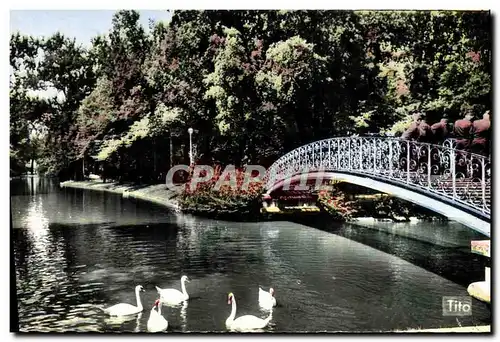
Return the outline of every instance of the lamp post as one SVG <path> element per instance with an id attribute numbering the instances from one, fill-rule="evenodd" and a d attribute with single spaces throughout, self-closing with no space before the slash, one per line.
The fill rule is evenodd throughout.
<path id="1" fill-rule="evenodd" d="M 193 130 L 194 129 L 190 128 L 188 130 L 189 135 L 190 149 L 189 151 L 190 165 L 193 165 L 193 159 L 192 142 L 192 136 Z"/>

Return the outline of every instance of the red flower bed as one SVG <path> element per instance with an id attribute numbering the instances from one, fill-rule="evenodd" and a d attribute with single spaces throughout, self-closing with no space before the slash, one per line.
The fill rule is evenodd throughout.
<path id="1" fill-rule="evenodd" d="M 318 203 L 324 210 L 328 212 L 337 219 L 346 220 L 350 219 L 356 211 L 354 207 L 354 202 L 348 201 L 345 197 L 343 193 L 337 189 L 335 189 L 331 192 L 325 190 L 321 190 L 318 194 Z"/>
<path id="2" fill-rule="evenodd" d="M 228 169 L 224 175 L 224 169 L 220 164 L 213 167 L 214 173 L 211 179 L 194 184 L 193 179 L 195 166 L 190 168 L 188 179 L 185 185 L 181 198 L 181 202 L 184 207 L 203 206 L 209 206 L 215 209 L 229 209 L 246 207 L 253 201 L 260 198 L 264 191 L 263 185 L 263 181 L 258 181 L 248 180 L 248 174 L 244 168 L 233 169 Z M 206 177 L 208 171 L 200 170 L 198 177 Z M 258 175 L 257 171 L 252 171 L 251 177 Z"/>

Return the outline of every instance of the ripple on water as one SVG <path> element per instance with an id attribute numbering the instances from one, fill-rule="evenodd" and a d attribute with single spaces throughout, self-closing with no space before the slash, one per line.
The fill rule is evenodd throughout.
<path id="1" fill-rule="evenodd" d="M 484 276 L 484 265 L 471 262 L 470 253 L 460 253 L 446 247 L 463 244 L 470 237 L 455 226 L 436 235 L 434 227 L 424 227 L 427 236 L 438 242 L 437 246 L 410 237 L 420 233 L 418 225 L 404 226 L 403 236 L 397 236 L 397 229 L 376 230 L 344 225 L 335 228 L 335 234 L 289 222 L 239 223 L 204 219 L 180 215 L 165 218 L 164 212 L 151 210 L 149 205 L 139 206 L 120 197 L 86 194 L 83 203 L 81 192 L 56 191 L 49 195 L 14 200 L 16 222 L 33 222 L 37 220 L 24 220 L 33 212 L 49 223 L 37 231 L 24 227 L 14 233 L 16 272 L 20 330 L 42 332 L 145 331 L 149 314 L 147 307 L 158 297 L 153 285 L 180 289 L 180 276 L 185 273 L 193 280 L 187 286 L 191 299 L 188 307 L 168 308 L 164 312 L 174 332 L 226 331 L 225 323 L 231 308 L 227 304 L 227 294 L 234 291 L 238 302 L 238 316 L 249 314 L 265 317 L 267 313 L 258 307 L 258 285 L 275 288 L 278 304 L 273 313 L 272 325 L 265 331 L 289 332 L 306 331 L 363 331 L 405 329 L 417 324 L 422 327 L 451 326 L 457 324 L 454 318 L 443 317 L 440 306 L 442 295 L 466 295 L 466 287 L 456 282 L 449 260 L 473 274 Z M 124 321 L 110 320 L 100 308 L 122 302 L 135 303 L 134 286 L 142 284 L 147 291 L 141 296 L 146 309 L 144 314 Z M 491 322 L 491 313 L 483 304 L 474 302 L 473 316 L 460 319 L 461 324 L 479 325 Z M 73 223 L 95 215 L 102 224 Z M 171 222 L 155 224 L 162 220 Z"/>

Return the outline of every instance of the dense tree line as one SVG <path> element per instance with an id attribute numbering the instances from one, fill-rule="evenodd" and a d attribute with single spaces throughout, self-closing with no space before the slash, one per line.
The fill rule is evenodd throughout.
<path id="1" fill-rule="evenodd" d="M 445 111 L 452 122 L 462 116 L 463 108 L 472 108 L 478 115 L 491 107 L 491 37 L 491 17 L 489 12 L 354 11 L 174 11 L 170 22 L 151 23 L 149 31 L 141 27 L 137 11 L 119 11 L 114 15 L 111 32 L 94 38 L 89 48 L 78 45 L 75 40 L 59 33 L 42 39 L 15 33 L 11 35 L 10 140 L 11 175 L 23 172 L 28 160 L 36 158 L 42 172 L 66 178 L 81 178 L 84 171 L 103 174 L 108 178 L 146 182 L 162 182 L 170 164 L 188 163 L 189 136 L 186 129 L 193 127 L 197 161 L 205 163 L 242 165 L 252 163 L 267 166 L 284 153 L 300 145 L 327 137 L 371 133 L 402 132 L 409 123 L 409 112 L 416 108 L 426 111 L 429 122 L 436 122 Z M 43 98 L 35 95 L 50 87 L 58 90 L 53 97 Z"/>

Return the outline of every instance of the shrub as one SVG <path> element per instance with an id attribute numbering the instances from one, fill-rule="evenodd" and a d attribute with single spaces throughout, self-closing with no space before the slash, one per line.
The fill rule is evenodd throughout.
<path id="1" fill-rule="evenodd" d="M 352 219 L 353 215 L 357 212 L 355 202 L 347 200 L 343 192 L 334 187 L 332 191 L 323 190 L 318 193 L 318 205 L 324 210 L 332 215 L 335 219 L 344 221 Z"/>
<path id="2" fill-rule="evenodd" d="M 264 193 L 263 182 L 251 182 L 246 190 L 241 189 L 247 173 L 243 168 L 235 169 L 236 181 L 237 185 L 235 189 L 228 184 L 221 185 L 219 189 L 214 189 L 223 172 L 223 168 L 219 165 L 214 166 L 214 176 L 209 181 L 198 183 L 195 189 L 191 189 L 191 181 L 193 176 L 194 166 L 190 169 L 189 175 L 180 199 L 181 206 L 185 209 L 191 209 L 195 211 L 198 209 L 207 209 L 233 211 L 249 211 L 256 203 L 260 201 L 260 197 Z M 200 176 L 205 176 L 205 171 L 202 171 Z M 230 175 L 226 175 L 226 180 L 229 180 Z"/>

